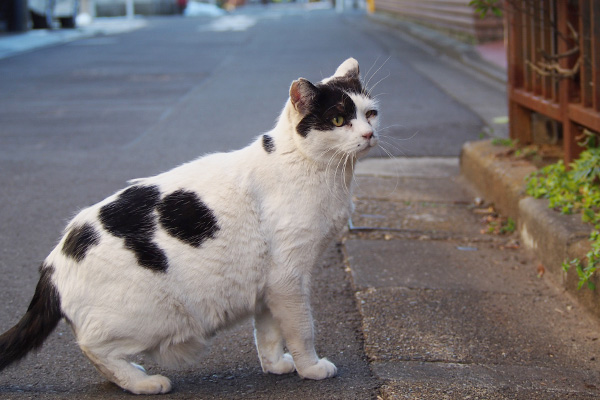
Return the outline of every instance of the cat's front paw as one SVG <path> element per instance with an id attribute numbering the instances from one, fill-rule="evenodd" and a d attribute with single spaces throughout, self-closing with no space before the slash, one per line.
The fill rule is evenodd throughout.
<path id="1" fill-rule="evenodd" d="M 264 368 L 264 372 L 266 372 L 279 375 L 291 373 L 295 371 L 295 365 L 292 356 L 288 353 L 286 353 L 275 363 L 270 364 Z"/>
<path id="2" fill-rule="evenodd" d="M 305 368 L 301 371 L 297 371 L 302 378 L 308 379 L 319 380 L 328 378 L 333 377 L 337 374 L 337 370 L 336 366 L 325 358 L 321 358 L 316 364 Z"/>
<path id="3" fill-rule="evenodd" d="M 154 375 L 150 376 L 147 376 L 143 379 L 133 382 L 125 388 L 135 394 L 161 394 L 168 393 L 172 389 L 171 381 L 167 378 L 161 375 Z"/>

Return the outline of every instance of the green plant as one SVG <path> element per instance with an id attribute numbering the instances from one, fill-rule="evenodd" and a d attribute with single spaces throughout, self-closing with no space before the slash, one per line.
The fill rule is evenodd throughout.
<path id="1" fill-rule="evenodd" d="M 505 223 L 504 223 L 500 229 L 500 233 L 503 234 L 512 233 L 514 232 L 516 228 L 516 224 L 514 220 L 510 217 L 508 217 L 508 218 Z"/>
<path id="2" fill-rule="evenodd" d="M 581 213 L 583 221 L 592 224 L 593 228 L 589 238 L 592 249 L 587 253 L 584 261 L 576 259 L 563 263 L 563 270 L 567 271 L 574 266 L 579 278 L 578 289 L 585 285 L 592 290 L 596 287 L 590 279 L 600 266 L 600 148 L 589 148 L 567 169 L 562 161 L 545 167 L 529 176 L 527 180 L 527 194 L 537 198 L 548 198 L 550 207 L 558 210 L 565 215 L 575 212 Z M 596 144 L 588 140 L 587 144 Z"/>
<path id="3" fill-rule="evenodd" d="M 490 12 L 499 17 L 503 15 L 501 4 L 502 2 L 499 0 L 473 0 L 469 2 L 470 6 L 474 8 L 476 13 L 482 18 L 483 18 Z"/>
<path id="4" fill-rule="evenodd" d="M 494 216 L 490 215 L 484 220 L 487 225 L 486 228 L 481 230 L 481 233 L 486 234 L 497 235 L 501 235 L 510 234 L 514 232 L 516 228 L 516 224 L 514 220 L 510 217 L 507 218 L 499 216 Z"/>
<path id="5" fill-rule="evenodd" d="M 500 146 L 515 147 L 518 142 L 517 140 L 514 140 L 510 138 L 496 138 L 492 139 L 491 144 L 495 146 Z"/>

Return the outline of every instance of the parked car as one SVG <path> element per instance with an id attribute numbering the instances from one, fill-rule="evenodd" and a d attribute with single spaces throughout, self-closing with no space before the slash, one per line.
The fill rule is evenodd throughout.
<path id="1" fill-rule="evenodd" d="M 79 6 L 79 0 L 28 0 L 28 5 L 30 12 L 31 19 L 34 29 L 47 29 L 52 28 L 55 20 L 59 20 L 61 28 L 74 28 Z"/>

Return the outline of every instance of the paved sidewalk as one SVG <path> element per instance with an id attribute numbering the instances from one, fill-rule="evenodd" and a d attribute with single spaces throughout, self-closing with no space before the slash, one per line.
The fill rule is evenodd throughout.
<path id="1" fill-rule="evenodd" d="M 130 19 L 123 17 L 112 17 L 110 18 L 97 18 L 89 25 L 72 29 L 40 30 L 32 30 L 21 33 L 8 33 L 0 34 L 0 59 L 6 58 L 21 53 L 41 48 L 85 38 L 101 35 L 110 35 L 122 33 L 142 28 L 147 24 L 146 20 L 139 18 Z"/>
<path id="2" fill-rule="evenodd" d="M 385 399 L 591 399 L 600 397 L 600 347 L 597 321 L 591 318 L 576 304 L 538 275 L 538 262 L 527 252 L 520 248 L 517 235 L 500 236 L 481 233 L 487 227 L 481 220 L 487 215 L 485 206 L 473 206 L 474 195 L 459 175 L 458 158 L 431 158 L 426 159 L 366 160 L 359 164 L 353 226 L 345 241 L 348 270 L 351 274 L 361 315 L 366 351 L 373 372 L 382 382 L 381 397 Z"/>

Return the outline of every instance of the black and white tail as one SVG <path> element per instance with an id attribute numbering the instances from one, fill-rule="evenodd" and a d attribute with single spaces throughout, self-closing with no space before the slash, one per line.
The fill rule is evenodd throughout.
<path id="1" fill-rule="evenodd" d="M 40 271 L 41 276 L 36 288 L 35 292 L 27 311 L 20 321 L 13 327 L 0 336 L 0 371 L 15 362 L 23 358 L 32 350 L 39 348 L 54 329 L 62 317 L 59 294 L 51 280 L 51 276 L 54 270 L 51 266 L 43 266 Z"/>

